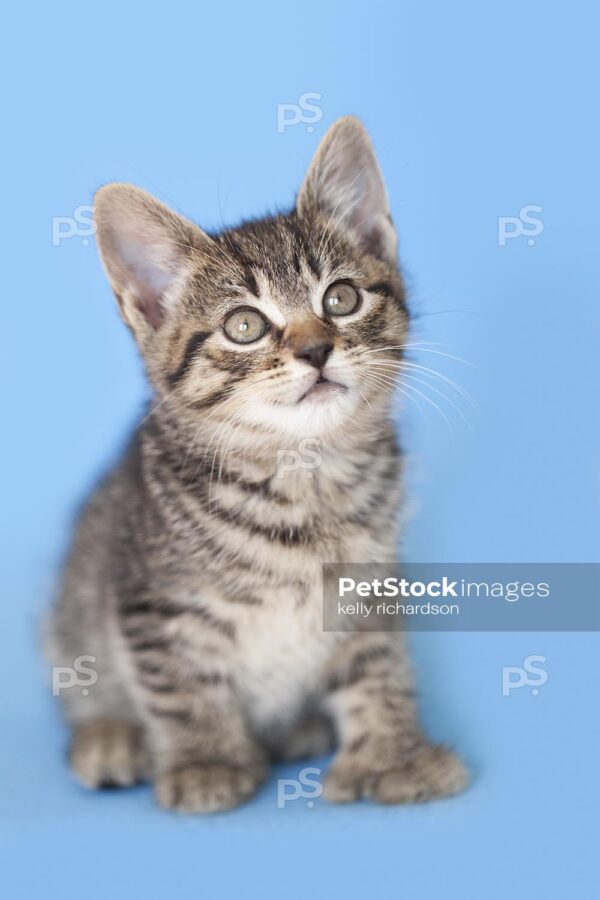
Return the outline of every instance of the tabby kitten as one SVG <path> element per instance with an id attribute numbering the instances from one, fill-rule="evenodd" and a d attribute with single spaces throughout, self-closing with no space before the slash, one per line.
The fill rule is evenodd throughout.
<path id="1" fill-rule="evenodd" d="M 445 747 L 429 745 L 418 724 L 411 676 L 401 634 L 323 631 L 322 564 L 326 562 L 392 562 L 396 552 L 400 458 L 390 417 L 394 365 L 400 365 L 408 318 L 386 193 L 369 138 L 357 119 L 339 119 L 324 138 L 291 211 L 210 235 L 134 186 L 110 184 L 96 194 L 95 217 L 101 257 L 124 318 L 139 346 L 155 396 L 151 412 L 138 428 L 123 459 L 94 494 L 80 517 L 53 622 L 53 664 L 70 667 L 80 654 L 95 656 L 98 679 L 86 692 L 62 692 L 73 731 L 70 761 L 77 779 L 91 788 L 152 779 L 160 806 L 188 813 L 223 811 L 246 800 L 266 777 L 269 759 L 302 757 L 338 748 L 323 788 L 327 799 L 344 802 L 366 797 L 385 803 L 411 802 L 454 793 L 466 784 L 464 767 Z M 293 451 L 301 456 L 307 439 L 319 458 L 315 468 L 280 464 Z"/>

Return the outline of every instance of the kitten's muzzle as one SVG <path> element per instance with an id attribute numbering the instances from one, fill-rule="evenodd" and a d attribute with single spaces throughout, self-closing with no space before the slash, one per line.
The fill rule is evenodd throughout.
<path id="1" fill-rule="evenodd" d="M 319 374 L 310 387 L 304 391 L 297 402 L 301 403 L 307 398 L 313 398 L 317 397 L 321 398 L 333 396 L 337 394 L 344 393 L 348 390 L 348 386 L 341 382 L 333 380 L 325 374 L 323 370 L 319 368 Z"/>
<path id="2" fill-rule="evenodd" d="M 304 361 L 321 372 L 334 347 L 332 334 L 323 321 L 313 314 L 293 321 L 286 331 L 284 342 L 296 359 Z"/>
<path id="3" fill-rule="evenodd" d="M 294 357 L 305 362 L 319 370 L 322 370 L 327 360 L 333 349 L 333 343 L 328 337 L 314 341 L 310 341 L 302 344 L 294 349 Z"/>

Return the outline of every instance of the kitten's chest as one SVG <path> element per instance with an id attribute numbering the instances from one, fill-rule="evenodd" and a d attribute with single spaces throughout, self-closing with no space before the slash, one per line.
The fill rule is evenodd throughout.
<path id="1" fill-rule="evenodd" d="M 307 697 L 319 690 L 327 663 L 334 651 L 338 638 L 335 634 L 323 631 L 322 604 L 320 593 L 315 589 L 306 597 L 283 592 L 279 600 L 256 612 L 246 628 L 238 630 L 239 638 L 234 666 L 236 678 L 248 716 L 256 726 L 263 727 L 291 720 L 296 716 Z"/>

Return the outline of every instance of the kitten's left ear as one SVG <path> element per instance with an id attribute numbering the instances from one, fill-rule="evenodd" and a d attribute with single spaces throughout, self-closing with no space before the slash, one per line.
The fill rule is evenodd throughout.
<path id="1" fill-rule="evenodd" d="M 126 322 L 139 337 L 150 328 L 156 330 L 178 304 L 192 257 L 201 259 L 204 252 L 210 256 L 211 238 L 195 225 L 178 215 L 146 192 L 131 185 L 114 183 L 100 189 L 95 198 L 94 217 L 97 228 L 97 239 L 101 258 Z"/>
<path id="2" fill-rule="evenodd" d="M 362 250 L 395 265 L 397 240 L 389 209 L 386 189 L 369 136 L 360 122 L 351 115 L 338 120 L 325 135 L 311 164 L 297 198 L 297 210 L 300 216 L 316 212 L 333 226 L 345 232 Z"/>

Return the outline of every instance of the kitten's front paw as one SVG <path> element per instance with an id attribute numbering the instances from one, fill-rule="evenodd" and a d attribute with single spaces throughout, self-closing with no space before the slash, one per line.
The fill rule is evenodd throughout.
<path id="1" fill-rule="evenodd" d="M 386 804 L 397 804 L 421 802 L 458 793 L 465 788 L 468 782 L 468 775 L 462 763 L 450 750 L 440 745 L 423 744 L 405 756 L 399 756 L 397 763 L 382 768 L 375 758 L 370 765 L 367 759 L 355 758 L 354 754 L 341 752 L 331 766 L 324 785 L 324 797 L 333 802 L 350 802 L 363 798 Z"/>
<path id="2" fill-rule="evenodd" d="M 87 787 L 93 788 L 108 787 L 127 787 L 143 779 L 147 772 L 147 762 L 144 751 L 141 731 L 138 727 L 125 721 L 108 719 L 98 719 L 75 726 L 70 752 L 70 762 L 72 770 L 79 781 Z"/>
<path id="3" fill-rule="evenodd" d="M 160 774 L 155 780 L 155 792 L 160 807 L 183 813 L 208 813 L 229 810 L 243 803 L 253 795 L 265 777 L 265 769 L 259 765 L 248 767 L 235 767 L 223 764 L 194 764 Z"/>

